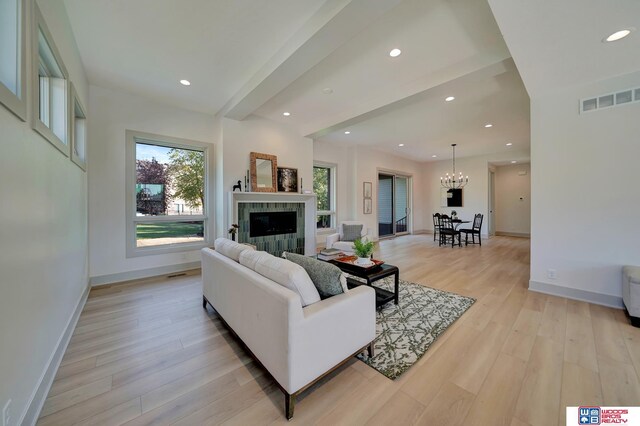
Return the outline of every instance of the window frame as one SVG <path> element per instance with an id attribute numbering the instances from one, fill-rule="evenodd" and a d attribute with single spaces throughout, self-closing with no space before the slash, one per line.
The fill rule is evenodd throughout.
<path id="1" fill-rule="evenodd" d="M 69 113 L 69 75 L 61 55 L 48 28 L 41 12 L 34 1 L 34 18 L 32 32 L 32 48 L 33 102 L 32 125 L 33 129 L 59 150 L 63 154 L 68 157 L 71 155 L 71 146 L 70 142 L 69 125 L 70 120 Z M 64 128 L 65 132 L 65 141 L 61 140 L 54 132 L 54 131 L 43 123 L 40 118 L 40 81 L 39 74 L 40 66 L 39 43 L 39 34 L 41 30 L 44 37 L 58 66 L 63 77 L 65 86 L 62 92 L 65 97 L 65 103 L 63 107 L 63 111 L 65 120 Z"/>
<path id="2" fill-rule="evenodd" d="M 178 138 L 130 130 L 126 130 L 126 179 L 125 197 L 126 233 L 126 257 L 129 258 L 161 254 L 175 253 L 198 250 L 204 247 L 211 246 L 214 234 L 215 189 L 215 144 Z M 204 180 L 205 202 L 202 215 L 136 216 L 136 143 L 146 143 L 164 147 L 202 151 L 205 156 L 205 176 Z M 138 247 L 136 225 L 140 223 L 186 222 L 203 221 L 204 234 L 202 242 L 168 244 L 159 246 Z"/>
<path id="3" fill-rule="evenodd" d="M 4 105 L 7 109 L 23 121 L 27 122 L 27 65 L 26 58 L 28 53 L 26 37 L 27 25 L 27 0 L 16 0 L 20 15 L 17 20 L 20 26 L 17 36 L 19 46 L 17 50 L 20 57 L 16 64 L 18 69 L 16 69 L 16 75 L 19 79 L 18 89 L 20 94 L 18 96 L 0 81 L 0 104 Z"/>
<path id="4" fill-rule="evenodd" d="M 68 133 L 70 137 L 70 148 L 71 160 L 86 173 L 87 155 L 88 122 L 87 111 L 79 97 L 73 83 L 69 83 L 68 105 L 69 109 L 68 115 L 69 119 L 69 128 Z M 84 159 L 76 154 L 76 146 L 77 142 L 76 137 L 76 119 L 77 119 L 75 110 L 76 104 L 77 104 L 81 112 L 84 117 L 85 123 Z"/>
<path id="5" fill-rule="evenodd" d="M 316 234 L 319 235 L 330 234 L 335 233 L 337 226 L 337 165 L 333 163 L 320 162 L 316 161 L 313 164 L 313 168 L 317 167 L 322 168 L 329 169 L 329 192 L 330 190 L 329 196 L 330 210 L 316 210 L 316 216 L 330 215 L 330 228 L 316 228 Z"/>

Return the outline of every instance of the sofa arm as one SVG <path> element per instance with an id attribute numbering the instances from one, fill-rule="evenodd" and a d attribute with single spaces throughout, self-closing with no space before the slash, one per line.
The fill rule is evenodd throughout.
<path id="1" fill-rule="evenodd" d="M 291 371 L 290 380 L 291 389 L 297 391 L 323 374 L 360 349 L 366 346 L 375 339 L 376 331 L 376 316 L 375 291 L 367 286 L 359 286 L 347 292 L 303 308 L 304 319 L 293 328 L 290 338 L 291 351 L 290 356 Z"/>
<path id="2" fill-rule="evenodd" d="M 337 233 L 333 234 L 331 234 L 326 237 L 326 247 L 327 249 L 332 248 L 333 244 L 334 244 L 339 241 L 339 234 Z"/>

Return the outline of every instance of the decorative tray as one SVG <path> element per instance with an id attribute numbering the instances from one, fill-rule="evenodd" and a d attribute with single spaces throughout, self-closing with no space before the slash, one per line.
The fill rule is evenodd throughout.
<path id="1" fill-rule="evenodd" d="M 384 264 L 384 261 L 372 259 L 371 264 L 367 265 L 360 265 L 354 262 L 359 258 L 356 256 L 346 256 L 335 259 L 335 261 L 348 264 L 352 266 L 364 269 L 369 269 Z"/>

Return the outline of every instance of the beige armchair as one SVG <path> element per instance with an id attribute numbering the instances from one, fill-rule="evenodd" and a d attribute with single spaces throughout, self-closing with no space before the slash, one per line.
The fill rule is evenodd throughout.
<path id="1" fill-rule="evenodd" d="M 334 234 L 328 235 L 326 239 L 326 248 L 334 248 L 342 251 L 347 254 L 354 254 L 354 246 L 353 241 L 345 241 L 344 238 L 345 238 L 343 225 L 362 225 L 362 229 L 360 233 L 360 239 L 364 242 L 369 242 L 368 229 L 364 223 L 359 221 L 344 221 L 339 224 L 338 229 L 339 232 Z"/>

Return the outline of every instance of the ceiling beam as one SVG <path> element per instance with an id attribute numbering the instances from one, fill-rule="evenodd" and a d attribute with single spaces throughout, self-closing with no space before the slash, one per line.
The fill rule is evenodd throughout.
<path id="1" fill-rule="evenodd" d="M 369 26 L 376 20 L 403 0 L 327 0 L 319 10 L 242 88 L 238 93 L 232 97 L 218 113 L 222 116 L 238 120 L 243 120 L 270 99 L 316 65 L 336 49 Z"/>

